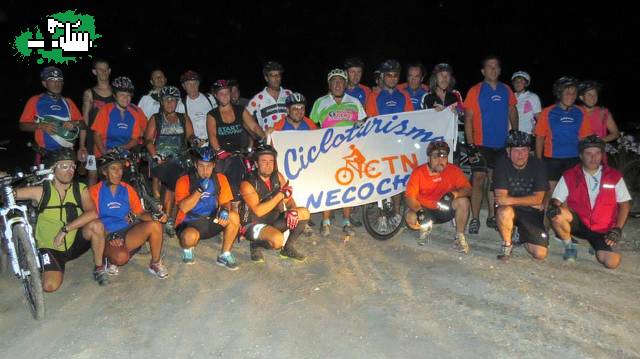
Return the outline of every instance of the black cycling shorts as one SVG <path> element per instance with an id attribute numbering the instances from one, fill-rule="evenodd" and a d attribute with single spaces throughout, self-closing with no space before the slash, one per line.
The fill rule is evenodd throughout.
<path id="1" fill-rule="evenodd" d="M 558 159 L 545 157 L 544 161 L 547 167 L 548 177 L 549 181 L 559 181 L 563 173 L 567 170 L 573 167 L 579 163 L 579 158 L 564 158 Z"/>
<path id="2" fill-rule="evenodd" d="M 505 148 L 493 148 L 482 146 L 478 146 L 477 148 L 480 154 L 484 158 L 484 163 L 486 167 L 479 166 L 471 167 L 473 172 L 485 172 L 489 169 L 494 169 L 498 159 L 502 157 L 506 157 L 506 152 Z"/>
<path id="3" fill-rule="evenodd" d="M 284 232 L 289 229 L 286 222 L 285 216 L 285 212 L 281 212 L 276 219 L 269 223 L 261 222 L 253 223 L 249 223 L 244 226 L 244 234 L 246 239 L 252 241 L 259 240 L 259 235 L 263 228 L 267 226 L 271 226 L 275 228 L 280 232 Z"/>
<path id="4" fill-rule="evenodd" d="M 196 229 L 199 233 L 200 239 L 211 238 L 215 236 L 224 230 L 224 227 L 217 223 L 213 222 L 213 219 L 203 217 L 192 221 L 185 221 L 179 224 L 176 228 L 176 234 L 180 237 L 183 231 L 188 228 L 192 228 Z"/>
<path id="5" fill-rule="evenodd" d="M 439 224 L 446 223 L 452 220 L 455 216 L 455 210 L 452 208 L 446 211 L 437 209 L 431 209 L 422 207 L 422 208 L 427 218 L 432 220 L 434 224 Z"/>
<path id="6" fill-rule="evenodd" d="M 604 251 L 613 252 L 613 248 L 605 242 L 605 237 L 606 233 L 600 233 L 591 231 L 580 219 L 577 213 L 570 209 L 573 218 L 571 222 L 571 234 L 573 237 L 577 237 L 581 239 L 587 240 L 595 251 Z"/>
<path id="7" fill-rule="evenodd" d="M 151 174 L 153 178 L 158 178 L 163 185 L 172 191 L 175 191 L 176 183 L 180 177 L 185 174 L 183 167 L 180 163 L 175 160 L 170 160 L 166 162 L 156 166 L 151 169 Z"/>
<path id="8" fill-rule="evenodd" d="M 241 200 L 240 193 L 240 184 L 246 172 L 246 168 L 244 164 L 243 160 L 241 156 L 234 155 L 223 160 L 218 160 L 216 163 L 216 172 L 224 174 L 227 178 L 231 188 L 234 197 L 234 201 L 238 201 Z"/>
<path id="9" fill-rule="evenodd" d="M 42 248 L 38 249 L 42 263 L 43 271 L 53 271 L 64 272 L 65 270 L 66 263 L 79 257 L 91 249 L 91 242 L 83 238 L 80 229 L 77 232 L 72 246 L 65 251 L 60 251 L 48 248 Z"/>
<path id="10" fill-rule="evenodd" d="M 540 246 L 548 247 L 549 243 L 547 234 L 545 230 L 544 221 L 544 212 L 531 207 L 515 206 L 513 208 L 515 212 L 515 224 L 517 227 L 520 243 L 529 243 Z"/>

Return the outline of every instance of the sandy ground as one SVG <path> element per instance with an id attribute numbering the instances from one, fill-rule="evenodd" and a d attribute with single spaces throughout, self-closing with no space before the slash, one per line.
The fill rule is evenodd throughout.
<path id="1" fill-rule="evenodd" d="M 23 301 L 18 281 L 5 272 L 0 275 L 0 358 L 183 358 L 187 357 L 282 358 L 640 358 L 640 255 L 623 247 L 623 264 L 615 271 L 603 269 L 587 251 L 587 243 L 581 243 L 577 263 L 564 263 L 559 245 L 552 242 L 550 256 L 543 262 L 532 261 L 522 248 L 515 250 L 512 260 L 505 264 L 494 259 L 498 249 L 497 232 L 483 228 L 479 236 L 471 238 L 472 252 L 465 256 L 451 250 L 453 228 L 449 225 L 437 226 L 431 243 L 424 247 L 416 245 L 415 234 L 405 231 L 387 242 L 374 241 L 360 227 L 357 237 L 348 244 L 341 243 L 337 226 L 331 238 L 305 237 L 299 247 L 310 256 L 305 264 L 282 259 L 274 252 L 266 252 L 266 264 L 250 263 L 248 243 L 239 243 L 235 250 L 242 268 L 233 272 L 213 264 L 220 245 L 217 240 L 202 241 L 196 252 L 196 264 L 182 265 L 176 240 L 170 241 L 165 261 L 171 273 L 167 280 L 154 279 L 145 269 L 150 257 L 138 254 L 107 287 L 98 287 L 92 279 L 90 254 L 68 264 L 64 283 L 57 293 L 46 295 L 47 318 L 39 323 L 30 318 Z M 626 239 L 639 235 L 638 230 L 626 229 Z"/>

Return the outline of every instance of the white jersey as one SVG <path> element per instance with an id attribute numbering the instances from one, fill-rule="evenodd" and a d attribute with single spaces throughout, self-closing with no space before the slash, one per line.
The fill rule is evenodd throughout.
<path id="1" fill-rule="evenodd" d="M 285 119 L 287 115 L 287 110 L 285 104 L 285 99 L 292 93 L 290 90 L 280 87 L 279 96 L 276 100 L 269 94 L 265 86 L 265 89 L 253 97 L 249 102 L 246 108 L 247 111 L 255 117 L 259 125 L 264 129 L 269 127 L 273 127 L 275 123 Z"/>
<path id="2" fill-rule="evenodd" d="M 535 127 L 535 119 L 534 115 L 538 114 L 542 111 L 540 99 L 536 94 L 529 91 L 524 91 L 524 92 L 515 94 L 517 101 L 517 108 L 519 119 L 519 130 L 527 133 L 532 134 L 533 130 Z"/>
<path id="3" fill-rule="evenodd" d="M 206 122 L 208 112 L 217 107 L 217 104 L 214 98 L 207 94 L 200 93 L 197 98 L 193 99 L 187 96 L 186 99 L 186 107 L 187 113 L 192 123 L 194 131 L 194 134 L 197 138 L 204 139 L 208 138 Z M 182 102 L 178 104 L 176 111 L 177 112 L 185 113 L 185 107 Z"/>

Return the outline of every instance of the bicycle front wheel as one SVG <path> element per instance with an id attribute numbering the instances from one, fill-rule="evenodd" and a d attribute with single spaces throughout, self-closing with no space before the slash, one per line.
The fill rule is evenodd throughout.
<path id="1" fill-rule="evenodd" d="M 387 240 L 393 238 L 400 230 L 403 226 L 404 222 L 404 216 L 400 216 L 398 221 L 394 211 L 392 198 L 382 199 L 381 207 L 377 202 L 366 204 L 363 208 L 363 224 L 368 233 L 377 240 Z M 404 213 L 404 204 L 402 200 L 400 213 Z"/>
<path id="2" fill-rule="evenodd" d="M 45 314 L 44 295 L 42 285 L 40 269 L 38 268 L 36 258 L 32 247 L 31 242 L 24 225 L 19 224 L 14 226 L 13 231 L 13 239 L 16 250 L 16 254 L 22 273 L 23 291 L 27 301 L 27 305 L 35 319 L 39 320 L 44 318 Z"/>

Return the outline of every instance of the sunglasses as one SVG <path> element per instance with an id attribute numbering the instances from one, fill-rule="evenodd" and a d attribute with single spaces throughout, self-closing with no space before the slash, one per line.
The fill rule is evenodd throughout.
<path id="1" fill-rule="evenodd" d="M 56 163 L 56 168 L 57 168 L 64 171 L 75 170 L 77 166 L 76 164 L 70 164 L 66 163 L 62 164 L 63 163 L 58 163 L 57 165 Z"/>

